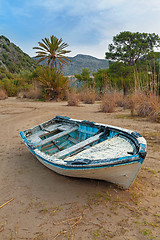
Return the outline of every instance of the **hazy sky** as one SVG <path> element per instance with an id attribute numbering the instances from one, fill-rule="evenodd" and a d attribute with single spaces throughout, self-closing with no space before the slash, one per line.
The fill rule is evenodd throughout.
<path id="1" fill-rule="evenodd" d="M 78 54 L 86 54 L 101 58 L 105 58 L 105 53 L 108 49 L 108 44 L 112 42 L 112 37 L 123 31 L 157 33 L 160 37 L 160 0 L 0 0 L 0 35 L 4 35 L 21 48 L 25 52 L 31 56 L 35 56 L 35 50 L 31 49 L 35 46 L 38 46 L 38 42 L 45 37 L 50 37 L 52 34 L 61 39 L 69 44 L 68 50 L 72 51 L 69 56 L 74 56 Z"/>

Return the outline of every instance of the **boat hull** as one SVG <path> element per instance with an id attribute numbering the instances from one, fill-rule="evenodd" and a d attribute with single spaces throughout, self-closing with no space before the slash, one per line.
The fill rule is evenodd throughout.
<path id="1" fill-rule="evenodd" d="M 59 174 L 66 176 L 72 177 L 85 178 L 102 180 L 113 183 L 119 186 L 124 189 L 128 189 L 134 180 L 141 166 L 141 163 L 137 161 L 138 162 L 133 162 L 125 164 L 110 166 L 106 166 L 94 168 L 86 168 L 84 167 L 80 169 L 69 169 L 55 166 L 43 160 L 39 157 L 36 156 L 39 161 L 48 168 Z"/>
<path id="2" fill-rule="evenodd" d="M 65 117 L 57 116 L 56 118 L 27 130 L 19 132 L 23 141 L 34 156 L 44 165 L 50 169 L 62 175 L 73 177 L 95 179 L 104 180 L 116 184 L 124 189 L 128 189 L 138 173 L 146 155 L 146 146 L 147 148 L 146 140 L 138 133 L 130 130 L 108 125 L 72 119 Z"/>

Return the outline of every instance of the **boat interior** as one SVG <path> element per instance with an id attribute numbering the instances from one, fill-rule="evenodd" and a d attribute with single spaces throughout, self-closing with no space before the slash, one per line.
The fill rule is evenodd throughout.
<path id="1" fill-rule="evenodd" d="M 65 159 L 66 157 L 75 155 L 76 154 L 97 144 L 110 139 L 117 137 L 122 138 L 124 136 L 120 136 L 119 132 L 112 130 L 107 127 L 95 124 L 91 122 L 84 121 L 80 122 L 75 122 L 63 121 L 60 119 L 52 120 L 37 126 L 31 129 L 24 131 L 26 137 L 33 149 L 37 149 L 43 152 L 48 155 L 53 156 L 53 155 L 57 158 Z M 135 148 L 131 142 L 132 147 L 131 150 L 131 154 L 135 153 Z M 129 144 L 128 140 L 125 141 Z"/>

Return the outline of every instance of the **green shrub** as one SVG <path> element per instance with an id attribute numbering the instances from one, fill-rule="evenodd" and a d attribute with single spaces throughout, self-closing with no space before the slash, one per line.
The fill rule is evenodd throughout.
<path id="1" fill-rule="evenodd" d="M 10 49 L 6 46 L 8 45 L 3 44 L 3 48 L 8 52 L 10 52 Z"/>
<path id="2" fill-rule="evenodd" d="M 19 90 L 15 83 L 13 79 L 4 78 L 0 83 L 0 87 L 4 89 L 5 90 L 9 97 L 14 96 L 16 96 Z"/>
<path id="3" fill-rule="evenodd" d="M 10 44 L 10 40 L 4 36 L 2 35 L 1 34 L 0 39 L 3 39 L 7 42 L 8 46 Z"/>
<path id="4" fill-rule="evenodd" d="M 63 76 L 63 74 L 55 69 L 51 69 L 48 67 L 44 67 L 46 68 L 41 68 L 37 70 L 37 77 L 36 79 L 44 90 L 44 97 L 49 100 L 53 100 L 64 99 L 66 98 L 66 91 L 68 88 L 68 77 Z"/>
<path id="5" fill-rule="evenodd" d="M 2 55 L 4 61 L 7 60 L 8 56 L 8 54 L 4 53 Z"/>
<path id="6" fill-rule="evenodd" d="M 9 60 L 7 61 L 6 62 L 7 67 L 9 71 L 9 72 L 13 73 L 16 72 L 17 68 L 17 64 L 15 64 L 11 61 Z"/>

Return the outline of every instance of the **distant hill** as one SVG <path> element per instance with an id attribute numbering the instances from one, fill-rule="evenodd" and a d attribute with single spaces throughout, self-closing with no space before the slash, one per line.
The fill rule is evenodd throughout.
<path id="1" fill-rule="evenodd" d="M 109 65 L 108 60 L 102 59 L 98 59 L 94 57 L 87 55 L 86 55 L 79 54 L 74 57 L 69 57 L 69 58 L 72 62 L 69 66 L 65 66 L 64 71 L 64 75 L 70 75 L 79 74 L 81 73 L 83 68 L 88 68 L 92 73 L 97 71 L 99 69 L 105 69 L 109 67 Z"/>
<path id="2" fill-rule="evenodd" d="M 28 55 L 25 53 L 17 46 L 13 43 L 11 43 L 9 39 L 2 35 L 0 37 L 0 67 L 2 67 L 4 68 L 8 71 L 12 73 L 15 73 L 20 71 L 21 70 L 33 70 L 37 65 L 35 61 Z"/>
<path id="3" fill-rule="evenodd" d="M 94 57 L 87 55 L 86 55 L 79 54 L 74 57 L 69 57 L 69 58 L 72 62 L 69 66 L 65 66 L 63 70 L 64 75 L 67 76 L 76 74 L 80 74 L 81 73 L 83 68 L 88 68 L 92 73 L 97 71 L 99 69 L 104 69 L 108 68 L 109 65 L 108 60 L 102 59 L 98 59 Z M 35 59 L 36 61 L 36 58 L 32 58 Z"/>

